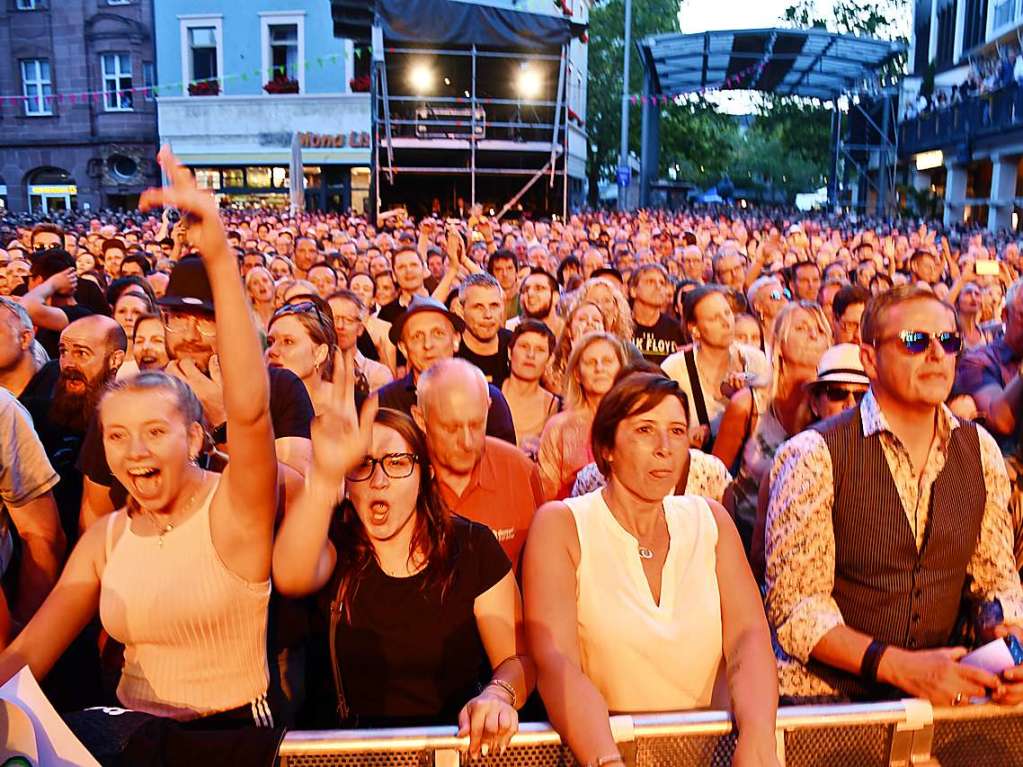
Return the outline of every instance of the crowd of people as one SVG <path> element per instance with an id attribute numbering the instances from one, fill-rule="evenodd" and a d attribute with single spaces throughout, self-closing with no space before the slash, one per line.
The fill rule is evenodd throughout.
<path id="1" fill-rule="evenodd" d="M 9 219 L 0 225 L 0 492 L 5 513 L 0 548 L 0 682 L 27 665 L 73 730 L 104 764 L 151 763 L 153 753 L 229 754 L 236 763 L 270 764 L 284 729 L 456 724 L 473 756 L 505 750 L 521 718 L 549 719 L 582 765 L 623 765 L 607 714 L 721 708 L 732 711 L 738 730 L 734 764 L 774 766 L 777 705 L 918 696 L 939 705 L 1023 702 L 1023 667 L 995 674 L 958 662 L 970 647 L 1011 634 L 1023 639 L 1023 474 L 1020 470 L 1023 391 L 1023 264 L 1012 236 L 940 231 L 922 222 L 889 223 L 751 209 L 579 213 L 568 219 L 497 221 L 474 208 L 464 219 L 439 219 L 222 209 L 165 148 L 159 158 L 170 185 L 144 193 L 137 212 L 39 222 Z"/>

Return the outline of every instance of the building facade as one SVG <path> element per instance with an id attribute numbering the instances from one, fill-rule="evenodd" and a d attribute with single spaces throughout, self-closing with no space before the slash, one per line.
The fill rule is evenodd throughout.
<path id="1" fill-rule="evenodd" d="M 293 137 L 297 134 L 301 143 L 306 209 L 364 210 L 370 184 L 370 147 L 369 52 L 334 37 L 329 1 L 317 0 L 155 0 L 155 14 L 160 138 L 195 172 L 199 184 L 214 191 L 222 205 L 243 207 L 256 204 L 280 207 L 288 206 Z"/>
<path id="2" fill-rule="evenodd" d="M 69 209 L 134 208 L 140 192 L 160 179 L 154 156 L 157 150 L 156 104 L 146 86 L 153 81 L 155 58 L 151 0 L 4 0 L 0 6 L 0 162 L 0 203 L 15 212 L 52 212 Z"/>
<path id="3" fill-rule="evenodd" d="M 899 150 L 905 180 L 915 201 L 944 218 L 945 224 L 974 223 L 983 225 L 992 231 L 1020 228 L 1020 211 L 1023 206 L 1023 101 L 1023 62 L 1018 63 L 1023 25 L 1023 4 L 1018 0 L 916 0 L 910 62 L 911 74 L 903 83 L 900 111 Z"/>

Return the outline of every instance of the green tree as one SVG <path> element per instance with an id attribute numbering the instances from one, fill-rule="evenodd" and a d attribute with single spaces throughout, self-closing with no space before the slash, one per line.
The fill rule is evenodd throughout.
<path id="1" fill-rule="evenodd" d="M 596 203 L 599 182 L 615 177 L 620 141 L 622 77 L 624 42 L 624 0 L 610 0 L 592 8 L 589 20 L 587 107 L 587 128 L 590 145 L 588 155 L 588 173 L 591 205 Z M 651 34 L 679 31 L 678 18 L 679 0 L 634 0 L 632 4 L 632 31 L 633 49 L 631 53 L 629 94 L 639 94 L 642 89 L 642 65 L 636 52 L 635 41 Z M 640 145 L 639 131 L 641 106 L 630 106 L 630 146 L 637 152 Z"/>

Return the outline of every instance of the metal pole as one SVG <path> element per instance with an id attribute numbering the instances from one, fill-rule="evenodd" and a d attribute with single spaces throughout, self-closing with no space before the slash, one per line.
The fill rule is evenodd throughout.
<path id="1" fill-rule="evenodd" d="M 621 105 L 621 133 L 619 163 L 619 168 L 628 167 L 629 129 L 629 98 L 630 78 L 629 69 L 631 42 L 631 21 L 632 9 L 631 0 L 625 0 L 623 77 Z M 618 184 L 618 208 L 623 211 L 627 209 L 626 196 L 626 186 L 619 177 Z"/>
<path id="2" fill-rule="evenodd" d="M 475 42 L 472 46 L 471 69 L 471 76 L 472 84 L 470 108 L 471 112 L 471 133 L 470 138 L 471 160 L 471 201 L 470 206 L 474 207 L 476 203 L 476 97 L 477 93 L 476 84 L 477 70 L 476 47 Z"/>
<path id="3" fill-rule="evenodd" d="M 559 128 L 562 108 L 563 94 L 563 88 L 565 87 L 567 63 L 566 50 L 567 45 L 562 45 L 562 56 L 559 68 L 559 76 L 556 94 L 556 104 L 554 114 L 554 124 L 551 142 L 551 154 L 550 158 L 552 162 L 549 187 L 553 188 L 555 176 L 555 169 L 554 162 L 557 150 Z M 566 116 L 566 131 L 567 129 L 567 114 Z"/>
<path id="4" fill-rule="evenodd" d="M 888 216 L 889 196 L 889 185 L 891 181 L 888 165 L 889 161 L 889 145 L 888 136 L 890 129 L 891 102 L 887 94 L 882 90 L 882 128 L 880 138 L 880 159 L 879 168 L 880 180 L 878 192 L 877 216 Z"/>
<path id="5" fill-rule="evenodd" d="M 838 193 L 839 189 L 838 174 L 839 149 L 838 145 L 841 120 L 838 102 L 838 97 L 836 94 L 833 104 L 831 119 L 831 155 L 829 167 L 828 200 L 829 211 L 834 212 L 838 204 Z"/>

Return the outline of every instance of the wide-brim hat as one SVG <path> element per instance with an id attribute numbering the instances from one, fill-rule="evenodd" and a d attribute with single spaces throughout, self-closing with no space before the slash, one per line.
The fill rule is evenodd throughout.
<path id="1" fill-rule="evenodd" d="M 434 312 L 444 315 L 452 324 L 457 332 L 461 333 L 464 329 L 464 322 L 461 317 L 447 309 L 442 303 L 431 297 L 415 295 L 404 313 L 394 320 L 389 332 L 389 337 L 392 343 L 397 344 L 401 338 L 403 328 L 408 319 L 416 314 L 426 312 Z"/>
<path id="2" fill-rule="evenodd" d="M 196 311 L 214 313 L 214 304 L 212 290 L 205 267 L 199 256 L 188 256 L 180 260 L 171 271 L 165 295 L 156 301 L 160 307 L 185 311 Z"/>
<path id="3" fill-rule="evenodd" d="M 817 369 L 817 378 L 806 385 L 812 387 L 820 384 L 837 383 L 865 385 L 869 386 L 870 382 L 863 367 L 860 357 L 860 348 L 857 344 L 843 343 L 831 347 L 822 356 Z"/>

